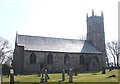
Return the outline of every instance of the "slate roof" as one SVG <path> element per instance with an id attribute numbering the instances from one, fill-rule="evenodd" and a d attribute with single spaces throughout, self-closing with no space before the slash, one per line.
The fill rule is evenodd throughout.
<path id="1" fill-rule="evenodd" d="M 97 50 L 96 49 L 89 41 L 82 40 L 72 39 L 70 39 L 57 38 L 47 37 L 33 36 L 23 35 L 17 35 L 16 41 L 18 46 L 24 46 L 25 51 L 26 50 L 39 51 L 47 51 L 58 52 L 62 52 L 77 53 L 102 53 L 100 52 Z"/>

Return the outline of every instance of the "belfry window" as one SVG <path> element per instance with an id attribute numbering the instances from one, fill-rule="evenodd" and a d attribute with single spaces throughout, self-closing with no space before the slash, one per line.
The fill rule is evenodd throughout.
<path id="1" fill-rule="evenodd" d="M 64 58 L 64 64 L 70 64 L 70 58 L 68 54 L 66 54 Z"/>
<path id="2" fill-rule="evenodd" d="M 30 64 L 36 64 L 36 57 L 35 53 L 31 53 L 30 58 Z"/>
<path id="3" fill-rule="evenodd" d="M 47 64 L 53 64 L 53 56 L 50 52 L 47 56 Z"/>
<path id="4" fill-rule="evenodd" d="M 83 65 L 84 63 L 84 57 L 81 55 L 79 59 L 79 63 Z"/>

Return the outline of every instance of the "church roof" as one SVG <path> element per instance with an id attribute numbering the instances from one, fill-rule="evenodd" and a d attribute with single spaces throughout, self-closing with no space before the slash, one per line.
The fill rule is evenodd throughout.
<path id="1" fill-rule="evenodd" d="M 45 37 L 35 36 L 21 35 L 17 35 L 16 41 L 18 46 L 24 46 L 25 51 L 26 50 L 39 51 L 47 51 L 58 52 L 62 52 L 77 53 L 102 53 L 97 50 L 96 49 L 89 41 L 82 40 L 72 39 L 55 38 L 51 37 Z"/>

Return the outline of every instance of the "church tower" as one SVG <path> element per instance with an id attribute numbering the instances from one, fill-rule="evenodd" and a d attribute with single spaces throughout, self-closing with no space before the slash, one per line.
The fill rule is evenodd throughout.
<path id="1" fill-rule="evenodd" d="M 101 12 L 101 16 L 98 16 L 94 15 L 94 10 L 92 10 L 92 16 L 88 17 L 88 13 L 87 16 L 87 40 L 89 41 L 95 46 L 97 50 L 104 53 L 105 54 L 106 53 L 105 46 L 105 41 L 104 26 L 104 21 L 103 12 Z"/>

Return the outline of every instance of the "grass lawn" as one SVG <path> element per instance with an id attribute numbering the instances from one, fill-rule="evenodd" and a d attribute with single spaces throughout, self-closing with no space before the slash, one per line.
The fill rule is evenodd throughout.
<path id="1" fill-rule="evenodd" d="M 101 74 L 101 70 L 100 72 L 91 72 L 87 73 L 89 72 L 85 73 L 78 73 L 78 75 L 77 76 L 73 76 L 73 82 L 118 82 L 118 70 L 115 70 L 109 71 L 107 69 L 106 74 Z M 18 75 L 13 78 L 15 78 L 15 82 L 40 82 L 40 78 L 42 77 L 38 77 L 40 76 L 33 74 L 35 75 Z M 49 74 L 50 80 L 49 78 L 48 82 L 58 82 L 58 84 L 61 80 L 62 74 L 58 73 L 54 74 Z M 3 82 L 9 82 L 10 78 L 8 78 L 5 76 L 3 76 Z M 69 82 L 69 77 L 66 73 L 65 77 L 65 81 L 63 82 Z M 115 74 L 116 76 L 117 77 L 107 78 L 107 76 L 112 75 Z"/>

